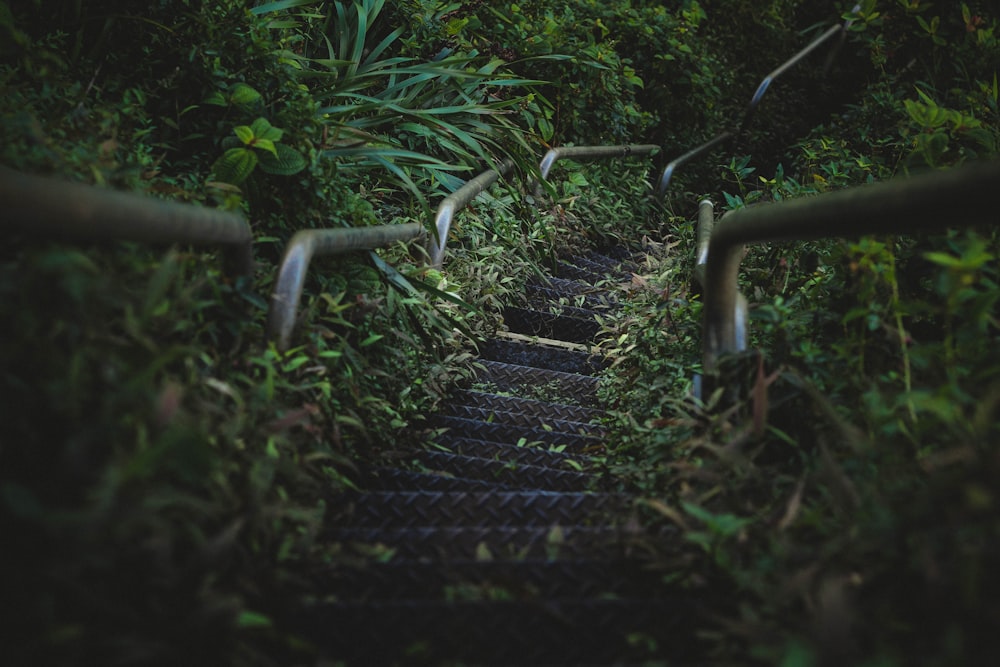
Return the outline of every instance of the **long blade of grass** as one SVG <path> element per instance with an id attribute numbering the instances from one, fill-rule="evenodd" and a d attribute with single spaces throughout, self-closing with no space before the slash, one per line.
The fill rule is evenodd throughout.
<path id="1" fill-rule="evenodd" d="M 264 4 L 250 9 L 250 13 L 254 15 L 262 15 L 268 13 L 311 4 L 317 4 L 316 0 L 277 0 L 277 1 Z"/>

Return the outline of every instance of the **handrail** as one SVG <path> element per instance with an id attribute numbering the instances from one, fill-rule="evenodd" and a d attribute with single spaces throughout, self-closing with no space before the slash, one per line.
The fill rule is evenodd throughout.
<path id="1" fill-rule="evenodd" d="M 560 147 L 550 149 L 543 158 L 540 164 L 540 174 L 542 179 L 546 179 L 551 169 L 558 160 L 565 159 L 589 159 L 622 158 L 634 156 L 650 156 L 661 150 L 658 145 L 645 144 L 646 145 L 594 146 L 582 146 Z"/>
<path id="2" fill-rule="evenodd" d="M 271 297 L 266 330 L 269 339 L 276 341 L 277 348 L 281 351 L 288 350 L 307 271 L 312 258 L 316 256 L 327 256 L 357 250 L 383 247 L 396 242 L 416 239 L 426 234 L 423 225 L 419 223 L 366 227 L 303 230 L 296 233 L 289 242 L 281 262 L 276 285 Z"/>
<path id="3" fill-rule="evenodd" d="M 714 372 L 719 355 L 742 350 L 738 335 L 738 303 L 741 298 L 737 281 L 744 245 L 755 243 L 859 236 L 867 234 L 909 234 L 984 223 L 1000 225 L 995 193 L 1000 181 L 1000 159 L 974 163 L 942 172 L 933 172 L 819 195 L 748 207 L 728 212 L 712 229 L 705 269 L 703 364 L 705 372 Z"/>
<path id="4" fill-rule="evenodd" d="M 506 159 L 494 169 L 488 170 L 479 174 L 443 200 L 438 207 L 434 225 L 436 232 L 436 237 L 429 240 L 430 247 L 428 248 L 429 262 L 434 268 L 440 268 L 442 264 L 447 240 L 454 214 L 513 168 L 514 162 L 510 159 Z"/>
<path id="5" fill-rule="evenodd" d="M 309 263 L 314 256 L 381 247 L 397 241 L 411 240 L 423 234 L 423 228 L 417 222 L 403 225 L 383 225 L 374 227 L 300 231 L 291 240 L 283 256 L 275 289 L 272 295 L 268 315 L 267 334 L 282 352 L 289 347 Z M 438 207 L 434 223 L 437 237 L 428 240 L 428 264 L 439 269 L 442 265 L 449 232 L 454 215 L 513 168 L 514 162 L 508 158 L 495 168 L 480 173 L 442 201 Z M 651 155 L 660 149 L 654 145 L 563 147 L 550 150 L 542 160 L 541 171 L 544 179 L 557 159 L 572 158 L 576 159 L 626 157 L 632 155 Z"/>
<path id="6" fill-rule="evenodd" d="M 197 245 L 220 245 L 228 247 L 230 269 L 241 275 L 249 275 L 253 271 L 252 234 L 248 223 L 238 214 L 188 204 L 161 200 L 133 193 L 110 190 L 28 174 L 0 165 L 0 207 L 5 222 L 33 233 L 48 233 L 77 237 L 82 236 L 156 243 L 189 243 Z"/>
<path id="7" fill-rule="evenodd" d="M 663 170 L 659 183 L 658 192 L 661 197 L 665 194 L 675 172 L 682 165 L 703 155 L 717 146 L 742 134 L 755 114 L 756 110 L 764 96 L 775 80 L 804 59 L 823 44 L 835 36 L 845 34 L 852 21 L 848 20 L 843 23 L 831 27 L 786 61 L 763 78 L 758 85 L 744 113 L 737 130 L 725 130 L 706 142 L 692 149 L 671 161 Z"/>

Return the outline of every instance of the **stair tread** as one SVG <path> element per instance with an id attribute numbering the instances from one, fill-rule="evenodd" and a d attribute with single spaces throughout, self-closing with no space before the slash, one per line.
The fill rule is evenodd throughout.
<path id="1" fill-rule="evenodd" d="M 603 426 L 576 421 L 554 418 L 549 418 L 496 408 L 492 409 L 458 404 L 444 405 L 439 415 L 468 419 L 512 426 L 535 426 L 555 432 L 583 435 L 588 435 L 599 438 L 605 436 L 605 430 Z"/>
<path id="2" fill-rule="evenodd" d="M 591 475 L 570 469 L 512 463 L 496 459 L 434 451 L 419 452 L 416 458 L 422 465 L 467 479 L 479 479 L 521 489 L 555 490 L 562 491 L 585 491 L 595 486 L 599 482 Z"/>
<path id="3" fill-rule="evenodd" d="M 493 408 L 505 411 L 545 418 L 563 419 L 567 421 L 579 423 L 591 423 L 603 417 L 603 411 L 577 406 L 471 390 L 456 390 L 451 397 L 451 402 L 480 408 L 489 409 Z"/>
<path id="4" fill-rule="evenodd" d="M 553 468 L 568 469 L 577 467 L 567 461 L 572 460 L 585 469 L 593 463 L 589 456 L 561 451 L 554 451 L 525 445 L 521 446 L 515 444 L 501 443 L 485 440 L 443 434 L 436 438 L 436 444 L 452 453 L 489 458 L 498 458 L 507 461 Z"/>
<path id="5" fill-rule="evenodd" d="M 594 452 L 603 450 L 603 440 L 598 436 L 547 430 L 515 424 L 498 423 L 461 417 L 437 414 L 430 416 L 427 421 L 428 425 L 435 428 L 448 428 L 454 434 L 508 444 L 529 443 L 541 443 L 550 447 L 564 447 L 568 450 Z"/>
<path id="6" fill-rule="evenodd" d="M 629 497 L 619 494 L 576 492 L 558 492 L 539 490 L 499 490 L 476 492 L 441 492 L 423 491 L 401 492 L 359 492 L 344 494 L 339 498 L 342 509 L 331 520 L 341 527 L 358 526 L 377 528 L 412 526 L 441 526 L 446 524 L 468 526 L 537 526 L 568 525 L 592 523 L 612 515 L 617 515 L 628 509 Z"/>

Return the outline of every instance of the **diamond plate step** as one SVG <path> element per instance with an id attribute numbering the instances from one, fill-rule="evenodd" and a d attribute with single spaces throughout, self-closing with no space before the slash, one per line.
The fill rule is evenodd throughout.
<path id="1" fill-rule="evenodd" d="M 618 494 L 574 493 L 534 491 L 438 492 L 414 491 L 410 492 L 378 492 L 345 494 L 340 499 L 341 512 L 330 517 L 330 525 L 382 530 L 392 528 L 449 526 L 476 527 L 526 526 L 545 527 L 556 525 L 595 525 L 627 513 L 629 498 Z"/>
<path id="2" fill-rule="evenodd" d="M 503 320 L 508 329 L 514 332 L 532 336 L 537 336 L 577 343 L 591 342 L 600 330 L 600 326 L 594 317 L 583 318 L 560 315 L 516 307 L 504 307 L 502 311 Z"/>
<path id="3" fill-rule="evenodd" d="M 573 492 L 581 492 L 594 489 L 601 481 L 593 476 L 579 472 L 539 466 L 526 465 L 486 458 L 431 451 L 417 453 L 415 460 L 432 472 L 442 472 L 459 478 L 479 480 L 500 484 L 507 488 Z"/>
<path id="4" fill-rule="evenodd" d="M 487 383 L 503 391 L 507 391 L 538 400 L 544 394 L 546 399 L 555 402 L 586 407 L 599 407 L 596 395 L 598 384 L 597 378 L 578 374 L 551 371 L 481 359 L 478 363 L 482 368 L 477 375 L 478 382 Z"/>
<path id="5" fill-rule="evenodd" d="M 426 423 L 433 428 L 447 428 L 455 435 L 515 445 L 522 441 L 526 443 L 542 443 L 550 448 L 563 448 L 567 451 L 582 453 L 596 453 L 604 450 L 604 446 L 600 438 L 590 435 L 583 435 L 498 423 L 441 415 L 430 415 Z"/>
<path id="6" fill-rule="evenodd" d="M 359 487 L 367 491 L 393 491 L 460 492 L 464 493 L 487 492 L 508 489 L 503 485 L 490 481 L 459 478 L 450 475 L 408 471 L 397 468 L 375 467 L 364 471 L 358 483 Z"/>
<path id="7" fill-rule="evenodd" d="M 612 294 L 603 291 L 595 293 L 584 294 L 555 288 L 538 283 L 529 283 L 525 288 L 525 293 L 531 302 L 543 301 L 558 304 L 564 302 L 568 305 L 586 308 L 597 313 L 603 313 L 611 311 L 620 306 Z M 575 285 L 583 285 L 576 281 L 565 281 Z"/>
<path id="8" fill-rule="evenodd" d="M 590 458 L 585 456 L 547 450 L 532 446 L 520 446 L 477 439 L 452 436 L 445 434 L 437 437 L 437 444 L 453 453 L 468 456 L 496 459 L 520 465 L 531 465 L 564 470 L 575 470 L 578 466 L 586 471 L 592 466 Z M 573 461 L 576 465 L 568 462 Z"/>
<path id="9" fill-rule="evenodd" d="M 605 289 L 595 287 L 588 283 L 573 279 L 548 276 L 543 281 L 531 282 L 529 286 L 538 286 L 555 291 L 562 296 L 569 298 L 583 296 L 589 300 L 594 300 L 600 305 L 617 304 L 617 295 Z"/>
<path id="10" fill-rule="evenodd" d="M 554 432 L 587 435 L 599 438 L 604 435 L 605 430 L 602 426 L 558 419 L 544 418 L 532 415 L 495 409 L 481 408 L 458 404 L 449 404 L 442 407 L 441 414 L 445 416 L 450 416 L 499 424 L 511 427 L 540 427 L 544 430 L 550 429 Z"/>
<path id="11" fill-rule="evenodd" d="M 605 251 L 591 251 L 578 256 L 594 265 L 602 267 L 606 272 L 614 274 L 616 273 L 624 275 L 628 273 L 632 272 L 638 268 L 633 257 L 626 252 L 622 257 L 615 257 Z M 571 257 L 570 259 L 571 263 L 576 263 Z"/>
<path id="12" fill-rule="evenodd" d="M 450 396 L 449 403 L 468 406 L 538 417 L 540 420 L 555 419 L 581 423 L 591 423 L 601 419 L 604 413 L 598 410 L 574 406 L 468 390 L 457 390 Z"/>
<path id="13" fill-rule="evenodd" d="M 619 664 L 654 657 L 658 646 L 670 647 L 671 664 L 681 664 L 699 654 L 693 620 L 697 617 L 698 601 L 680 593 L 674 598 L 662 600 L 621 599 L 617 600 L 563 599 L 543 602 L 512 600 L 490 601 L 445 601 L 441 602 L 389 601 L 367 604 L 320 602 L 300 614 L 292 627 L 306 639 L 323 648 L 332 659 L 347 660 L 349 665 L 396 664 L 425 665 L 450 664 L 459 661 L 480 665 L 568 665 Z"/>
<path id="14" fill-rule="evenodd" d="M 560 278 L 580 281 L 589 285 L 596 285 L 611 278 L 608 271 L 601 267 L 588 266 L 589 263 L 581 261 L 578 265 L 579 258 L 574 258 L 572 263 L 568 261 L 564 260 L 557 261 L 554 270 L 554 274 Z"/>
<path id="15" fill-rule="evenodd" d="M 516 341 L 494 339 L 479 345 L 480 357 L 499 362 L 585 375 L 593 375 L 598 373 L 609 363 L 601 356 L 572 350 L 568 350 Z"/>

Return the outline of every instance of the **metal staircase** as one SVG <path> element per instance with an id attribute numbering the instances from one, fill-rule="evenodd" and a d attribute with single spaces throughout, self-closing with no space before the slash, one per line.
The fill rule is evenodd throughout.
<path id="1" fill-rule="evenodd" d="M 595 375 L 604 361 L 580 348 L 599 333 L 594 315 L 615 306 L 612 294 L 593 285 L 625 275 L 622 259 L 593 254 L 559 261 L 555 278 L 530 285 L 530 308 L 508 308 L 504 315 L 509 334 L 482 345 L 479 375 L 470 387 L 457 389 L 443 409 L 429 420 L 435 434 L 425 448 L 411 451 L 397 463 L 365 470 L 360 491 L 338 499 L 324 537 L 356 557 L 313 574 L 315 599 L 291 615 L 291 625 L 330 658 L 352 665 L 396 664 L 552 665 L 621 664 L 668 657 L 672 664 L 695 662 L 700 649 L 692 628 L 701 600 L 663 583 L 649 556 L 669 552 L 678 539 L 670 526 L 643 525 L 631 496 L 614 492 L 614 483 L 598 460 L 606 445 Z M 566 302 L 583 302 L 585 307 L 560 306 Z"/>

